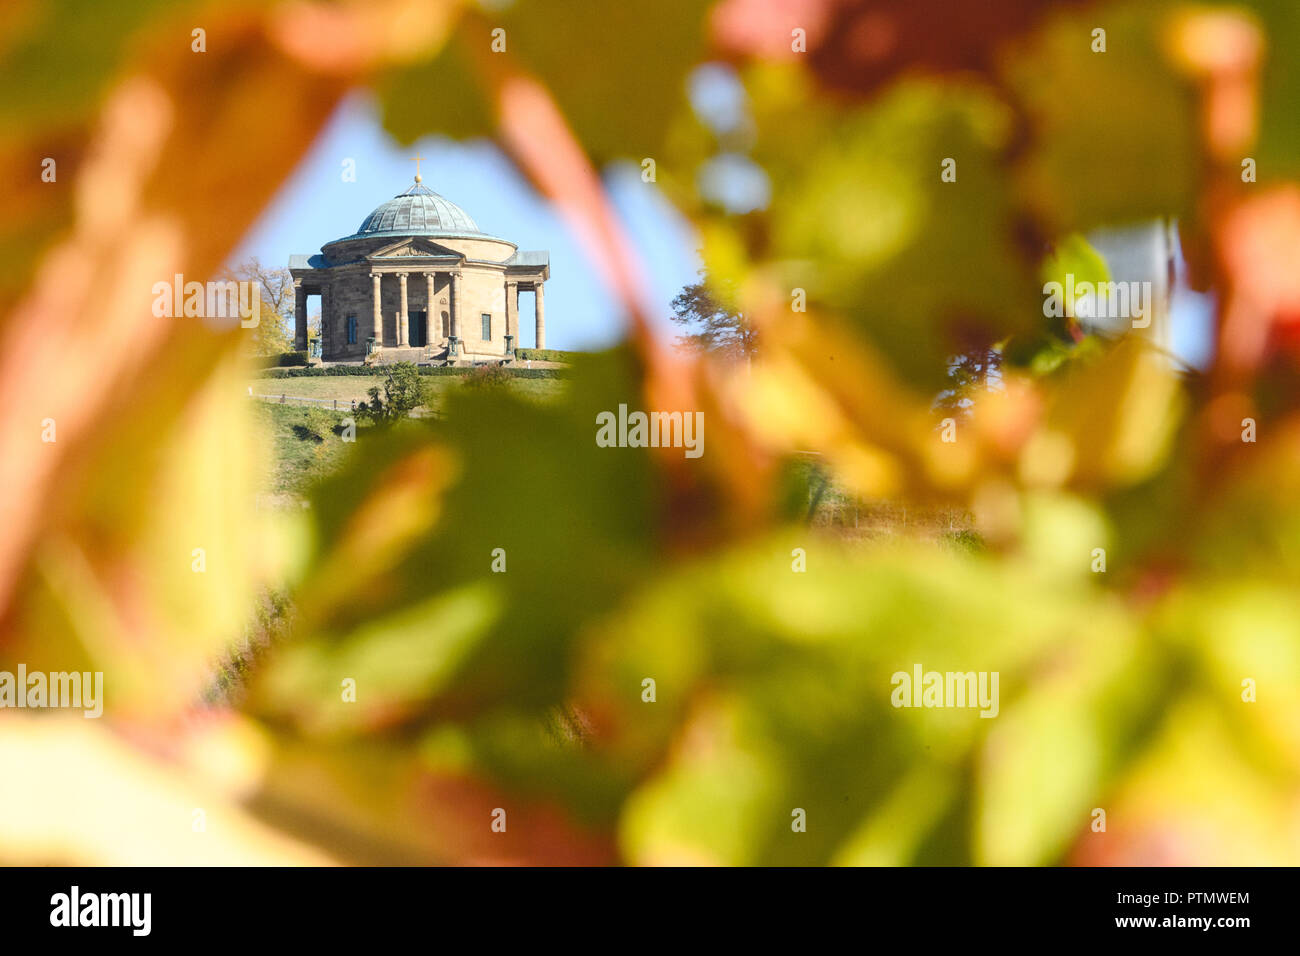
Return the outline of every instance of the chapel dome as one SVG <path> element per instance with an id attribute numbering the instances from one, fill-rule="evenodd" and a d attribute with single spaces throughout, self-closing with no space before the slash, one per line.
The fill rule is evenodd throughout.
<path id="1" fill-rule="evenodd" d="M 480 234 L 475 222 L 462 208 L 429 189 L 417 180 L 411 187 L 374 209 L 361 224 L 354 236 L 347 238 L 364 238 L 374 236 L 400 236 L 415 235 L 422 236 Z"/>

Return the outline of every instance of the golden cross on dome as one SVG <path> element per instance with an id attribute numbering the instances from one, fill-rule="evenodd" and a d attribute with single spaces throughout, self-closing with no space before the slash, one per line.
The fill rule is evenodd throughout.
<path id="1" fill-rule="evenodd" d="M 426 158 L 418 155 L 411 159 L 416 163 L 417 169 L 415 177 L 415 182 L 418 183 L 423 182 L 421 177 L 419 163 Z"/>

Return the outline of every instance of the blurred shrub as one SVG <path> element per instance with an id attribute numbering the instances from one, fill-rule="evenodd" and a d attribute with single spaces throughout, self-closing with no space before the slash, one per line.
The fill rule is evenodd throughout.
<path id="1" fill-rule="evenodd" d="M 308 406 L 302 409 L 301 421 L 295 428 L 318 442 L 324 441 L 336 428 L 339 415 L 320 408 Z"/>
<path id="2" fill-rule="evenodd" d="M 427 391 L 415 364 L 404 362 L 383 366 L 383 383 L 379 386 L 372 386 L 368 391 L 370 398 L 368 403 L 359 404 L 355 411 L 357 419 L 379 424 L 405 420 L 413 410 L 424 405 L 427 400 Z"/>
<path id="3" fill-rule="evenodd" d="M 266 360 L 268 367 L 308 366 L 308 353 L 304 351 L 289 351 L 270 357 Z"/>
<path id="4" fill-rule="evenodd" d="M 463 387 L 479 389 L 484 388 L 503 388 L 508 387 L 514 377 L 506 367 L 494 365 L 486 365 L 474 368 L 464 378 L 461 383 Z"/>

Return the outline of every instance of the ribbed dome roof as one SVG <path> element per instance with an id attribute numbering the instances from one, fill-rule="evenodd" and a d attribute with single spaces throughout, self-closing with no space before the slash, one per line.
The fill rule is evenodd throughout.
<path id="1" fill-rule="evenodd" d="M 462 208 L 417 182 L 408 189 L 380 205 L 365 218 L 353 238 L 389 235 L 426 235 L 480 233 L 479 229 L 471 217 Z"/>

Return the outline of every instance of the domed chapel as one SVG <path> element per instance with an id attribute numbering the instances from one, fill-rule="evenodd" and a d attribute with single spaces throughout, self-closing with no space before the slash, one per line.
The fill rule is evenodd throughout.
<path id="1" fill-rule="evenodd" d="M 515 243 L 483 233 L 463 208 L 429 189 L 417 172 L 414 184 L 370 213 L 353 234 L 326 243 L 316 255 L 291 255 L 289 266 L 295 289 L 295 349 L 308 349 L 308 296 L 320 295 L 321 357 L 326 362 L 389 361 L 448 364 L 510 360 L 521 345 L 518 318 L 519 293 L 532 292 L 535 297 L 535 348 L 545 348 L 544 283 L 549 277 L 549 252 L 519 251 Z"/>

